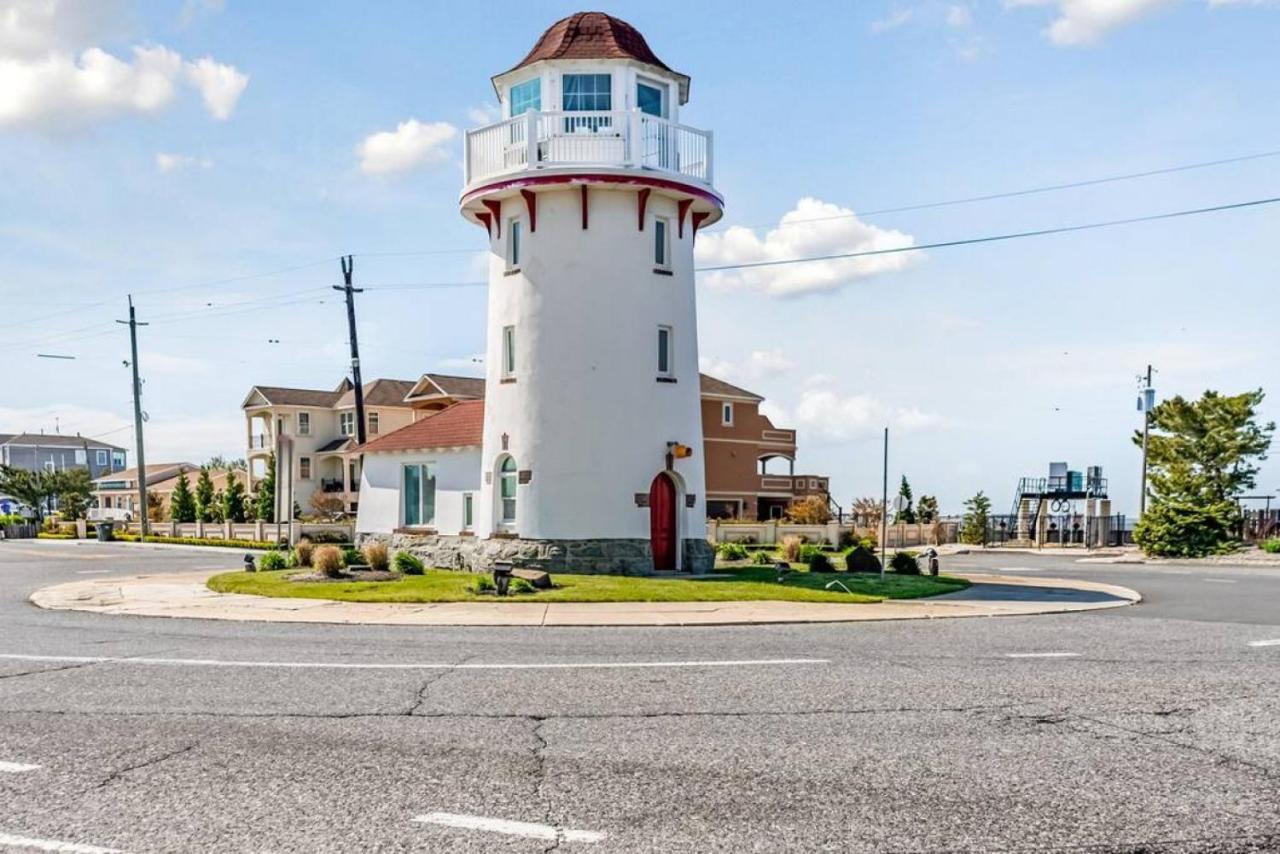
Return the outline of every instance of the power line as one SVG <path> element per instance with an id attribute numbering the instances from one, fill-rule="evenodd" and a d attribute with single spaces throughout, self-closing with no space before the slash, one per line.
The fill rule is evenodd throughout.
<path id="1" fill-rule="evenodd" d="M 938 242 L 933 243 L 790 259 L 764 261 L 695 268 L 695 272 L 708 272 L 778 266 L 782 265 L 883 255 L 953 247 L 1083 231 L 1211 213 L 1280 203 L 1280 197 L 1274 197 L 1228 204 L 1091 223 Z"/>

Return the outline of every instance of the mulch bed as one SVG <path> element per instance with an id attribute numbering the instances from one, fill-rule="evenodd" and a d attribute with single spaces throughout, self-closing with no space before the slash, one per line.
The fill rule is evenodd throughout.
<path id="1" fill-rule="evenodd" d="M 293 582 L 367 581 L 372 582 L 393 581 L 398 580 L 402 577 L 399 573 L 388 571 L 377 571 L 368 570 L 356 572 L 343 571 L 335 577 L 313 572 L 303 573 L 287 576 L 287 580 Z"/>

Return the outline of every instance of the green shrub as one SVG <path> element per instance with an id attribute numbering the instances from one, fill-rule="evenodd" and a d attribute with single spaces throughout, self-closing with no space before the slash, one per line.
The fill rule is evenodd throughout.
<path id="1" fill-rule="evenodd" d="M 382 572 L 388 571 L 389 563 L 389 557 L 388 550 L 385 544 L 378 542 L 372 542 L 364 546 L 362 551 L 364 562 L 368 564 L 373 571 Z"/>
<path id="2" fill-rule="evenodd" d="M 894 573 L 904 575 L 920 575 L 920 570 L 919 565 L 913 553 L 906 551 L 897 551 L 890 561 L 890 568 Z"/>
<path id="3" fill-rule="evenodd" d="M 347 545 L 350 541 L 346 535 L 338 531 L 330 531 L 326 530 L 307 534 L 307 536 L 314 544 L 330 544 Z"/>
<path id="4" fill-rule="evenodd" d="M 816 555 L 825 553 L 821 546 L 813 544 L 803 544 L 799 550 L 799 561 L 808 564 Z"/>
<path id="5" fill-rule="evenodd" d="M 1280 538 L 1270 538 L 1261 542 L 1261 547 L 1264 552 L 1271 554 L 1280 554 Z"/>
<path id="6" fill-rule="evenodd" d="M 258 563 L 258 568 L 263 571 L 275 571 L 288 568 L 288 558 L 286 554 L 279 551 L 270 551 L 260 557 Z"/>
<path id="7" fill-rule="evenodd" d="M 493 580 L 487 575 L 478 575 L 468 584 L 468 589 L 473 593 L 478 595 L 492 592 L 496 589 Z"/>
<path id="8" fill-rule="evenodd" d="M 323 545 L 316 548 L 312 557 L 313 566 L 322 575 L 332 578 L 339 577 L 345 564 L 343 552 L 335 545 Z"/>
<path id="9" fill-rule="evenodd" d="M 516 594 L 532 594 L 536 592 L 535 588 L 528 580 L 517 577 L 511 579 L 509 587 L 509 593 Z"/>
<path id="10" fill-rule="evenodd" d="M 396 553 L 392 562 L 396 570 L 405 575 L 423 575 L 425 566 L 421 559 L 407 551 L 402 551 Z"/>
<path id="11" fill-rule="evenodd" d="M 881 569 L 881 563 L 874 553 L 864 545 L 859 545 L 845 555 L 846 571 L 853 573 L 879 573 Z"/>
<path id="12" fill-rule="evenodd" d="M 790 563 L 799 562 L 801 559 L 800 553 L 803 542 L 802 538 L 790 535 L 782 539 L 779 551 L 783 559 Z"/>
<path id="13" fill-rule="evenodd" d="M 342 556 L 344 565 L 348 566 L 365 564 L 364 557 L 360 551 L 350 545 L 341 549 Z"/>
<path id="14" fill-rule="evenodd" d="M 817 551 L 812 553 L 807 561 L 809 571 L 813 573 L 831 573 L 836 571 L 830 559 L 827 554 L 821 551 Z"/>
<path id="15" fill-rule="evenodd" d="M 768 551 L 762 550 L 758 550 L 751 554 L 751 563 L 758 565 L 766 565 L 771 564 L 775 561 L 773 557 Z"/>
<path id="16" fill-rule="evenodd" d="M 72 540 L 78 538 L 73 534 L 53 533 L 41 531 L 37 533 L 37 539 L 60 540 Z"/>
<path id="17" fill-rule="evenodd" d="M 846 530 L 841 529 L 838 540 L 838 545 L 841 550 L 849 549 L 857 544 L 853 529 Z"/>
<path id="18" fill-rule="evenodd" d="M 266 541 L 241 540 L 235 539 L 230 540 L 217 538 L 171 537 L 148 535 L 145 541 L 149 543 L 176 544 L 259 550 L 274 550 L 278 544 L 274 542 Z M 115 531 L 114 539 L 127 542 L 137 542 L 141 539 L 138 534 Z"/>
<path id="19" fill-rule="evenodd" d="M 746 547 L 742 544 L 737 542 L 726 542 L 718 545 L 717 549 L 717 553 L 720 559 L 727 561 L 745 560 L 748 555 Z"/>

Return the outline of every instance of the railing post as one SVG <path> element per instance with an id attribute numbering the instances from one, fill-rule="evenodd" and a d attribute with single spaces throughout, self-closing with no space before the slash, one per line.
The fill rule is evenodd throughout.
<path id="1" fill-rule="evenodd" d="M 627 146 L 628 162 L 631 166 L 638 167 L 642 166 L 642 121 L 639 109 L 633 107 L 628 118 L 628 133 Z"/>
<path id="2" fill-rule="evenodd" d="M 471 182 L 472 165 L 471 164 L 472 154 L 471 150 L 472 148 L 471 143 L 472 131 L 468 129 L 464 133 L 464 186 L 469 186 Z"/>
<path id="3" fill-rule="evenodd" d="M 705 169 L 706 173 L 704 181 L 708 184 L 713 184 L 713 131 L 707 130 L 705 140 L 706 149 L 705 162 Z"/>
<path id="4" fill-rule="evenodd" d="M 538 123 L 539 110 L 530 110 L 525 113 L 526 129 L 526 168 L 535 168 L 538 162 Z"/>

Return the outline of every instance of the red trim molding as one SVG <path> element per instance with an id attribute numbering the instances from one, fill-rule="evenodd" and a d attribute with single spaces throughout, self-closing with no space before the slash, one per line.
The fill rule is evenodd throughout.
<path id="1" fill-rule="evenodd" d="M 536 193 L 530 190 L 522 189 L 521 192 L 527 207 L 530 221 L 530 233 L 536 232 L 536 220 L 537 206 Z"/>
<path id="2" fill-rule="evenodd" d="M 485 225 L 487 234 L 492 238 L 492 218 L 490 214 L 485 212 L 476 212 L 476 216 L 479 221 Z"/>
<path id="3" fill-rule="evenodd" d="M 683 239 L 684 222 L 686 215 L 692 203 L 693 199 L 685 199 L 678 201 L 677 206 L 678 215 L 677 219 L 678 223 L 678 238 Z"/>
<path id="4" fill-rule="evenodd" d="M 549 175 L 530 175 L 496 182 L 479 187 L 462 197 L 460 204 L 464 205 L 485 195 L 511 188 L 519 189 L 561 184 L 601 184 L 624 185 L 664 189 L 686 194 L 707 202 L 718 208 L 723 208 L 723 199 L 712 192 L 687 183 L 642 175 L 621 175 L 601 173 L 568 173 Z"/>
<path id="5" fill-rule="evenodd" d="M 647 187 L 640 190 L 638 194 L 638 229 L 644 232 L 645 218 L 645 213 L 649 196 L 652 189 Z"/>
<path id="6" fill-rule="evenodd" d="M 482 202 L 489 210 L 492 216 L 496 230 L 496 237 L 501 239 L 501 200 L 484 199 Z"/>
<path id="7" fill-rule="evenodd" d="M 696 243 L 696 235 L 703 221 L 711 215 L 707 212 L 694 212 L 691 218 L 693 233 L 693 237 Z"/>

